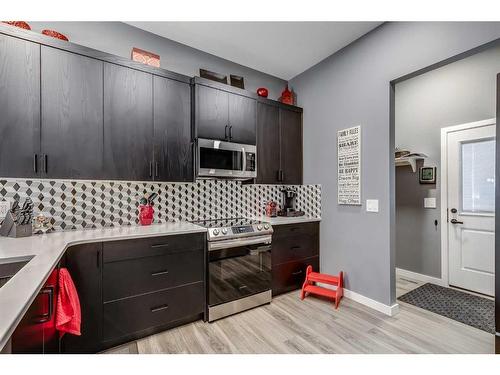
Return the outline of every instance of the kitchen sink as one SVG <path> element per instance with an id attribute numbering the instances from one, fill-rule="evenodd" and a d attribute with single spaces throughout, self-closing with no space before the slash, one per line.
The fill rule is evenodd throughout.
<path id="1" fill-rule="evenodd" d="M 34 256 L 24 256 L 26 257 L 6 258 L 0 259 L 0 288 L 6 284 L 10 278 L 11 278 L 25 266 Z"/>

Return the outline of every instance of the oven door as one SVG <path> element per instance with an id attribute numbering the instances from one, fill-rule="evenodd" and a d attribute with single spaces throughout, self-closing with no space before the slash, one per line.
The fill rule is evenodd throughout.
<path id="1" fill-rule="evenodd" d="M 198 173 L 198 177 L 207 178 L 223 177 L 224 178 L 247 179 L 256 178 L 257 174 L 256 167 L 256 146 L 226 142 L 216 140 L 198 139 L 197 167 Z"/>
<path id="2" fill-rule="evenodd" d="M 210 307 L 214 306 L 266 291 L 271 289 L 271 235 L 223 241 L 210 242 L 208 246 L 209 268 L 209 290 L 208 303 Z"/>

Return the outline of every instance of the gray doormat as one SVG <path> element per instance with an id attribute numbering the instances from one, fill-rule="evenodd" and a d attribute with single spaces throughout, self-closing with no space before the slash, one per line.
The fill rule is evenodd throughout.
<path id="1" fill-rule="evenodd" d="M 401 301 L 438 314 L 471 326 L 493 334 L 495 333 L 494 312 L 495 310 L 494 301 L 481 297 L 473 295 L 453 289 L 443 287 L 429 283 L 423 285 L 397 298 Z"/>

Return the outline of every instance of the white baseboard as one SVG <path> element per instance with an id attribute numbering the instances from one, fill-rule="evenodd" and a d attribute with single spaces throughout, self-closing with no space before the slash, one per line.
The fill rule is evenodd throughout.
<path id="1" fill-rule="evenodd" d="M 396 268 L 396 276 L 426 283 L 430 283 L 446 287 L 448 287 L 447 283 L 445 283 L 442 279 L 414 272 L 399 268 Z"/>
<path id="2" fill-rule="evenodd" d="M 399 311 L 399 304 L 397 303 L 393 304 L 392 306 L 384 304 L 355 292 L 345 289 L 344 290 L 344 295 L 345 297 L 362 304 L 373 309 L 383 313 L 389 316 L 395 316 Z"/>
<path id="3" fill-rule="evenodd" d="M 344 288 L 344 297 L 352 300 L 362 304 L 375 310 L 383 313 L 389 316 L 395 316 L 399 311 L 399 305 L 400 304 L 396 303 L 391 306 L 387 305 L 367 297 L 360 294 Z M 318 283 L 318 285 L 327 288 L 332 289 L 336 289 L 335 287 L 327 284 Z"/>

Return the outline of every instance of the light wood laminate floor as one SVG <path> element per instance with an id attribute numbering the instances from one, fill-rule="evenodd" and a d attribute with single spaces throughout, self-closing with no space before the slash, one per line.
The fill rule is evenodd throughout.
<path id="1" fill-rule="evenodd" d="M 263 306 L 211 323 L 199 321 L 154 335 L 107 351 L 106 353 L 244 353 L 288 353 L 292 354 L 313 353 L 494 353 L 494 336 L 488 333 L 405 303 L 400 302 L 400 312 L 395 317 L 390 317 L 344 297 L 338 310 L 334 309 L 329 301 L 308 296 L 303 302 L 299 297 L 300 292 L 296 291 L 274 298 L 270 305 Z M 397 278 L 397 297 L 422 284 L 405 278 Z"/>

